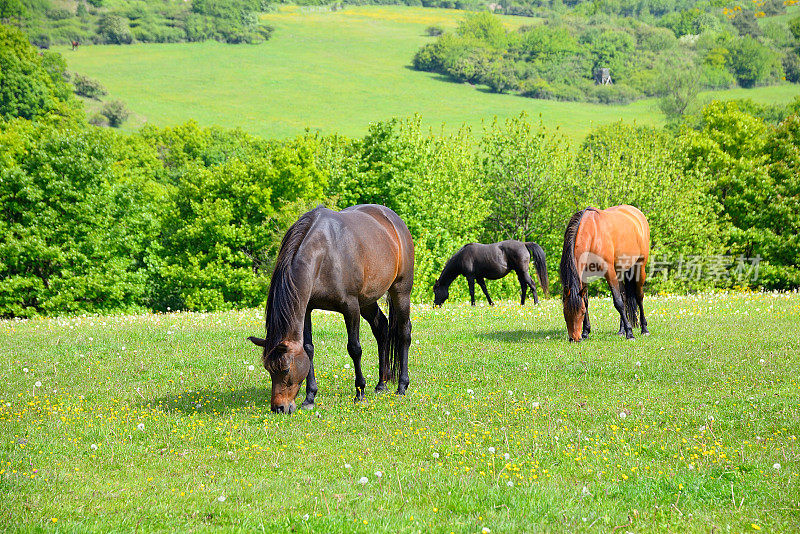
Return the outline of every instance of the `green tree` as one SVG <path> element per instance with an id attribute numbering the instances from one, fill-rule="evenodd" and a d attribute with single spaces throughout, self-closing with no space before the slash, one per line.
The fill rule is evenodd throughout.
<path id="1" fill-rule="evenodd" d="M 736 77 L 739 84 L 744 87 L 752 87 L 759 83 L 766 81 L 772 71 L 776 67 L 777 56 L 773 51 L 750 36 L 746 35 L 732 44 L 729 65 L 730 70 Z"/>
<path id="2" fill-rule="evenodd" d="M 130 309 L 142 305 L 147 291 L 146 249 L 156 236 L 158 223 L 153 216 L 153 207 L 160 199 L 161 189 L 152 179 L 159 165 L 153 148 L 135 139 L 121 139 L 109 131 L 83 127 L 37 124 L 18 119 L 6 124 L 0 131 L 0 209 L 4 215 L 0 223 L 0 315 L 25 317 L 39 314 Z"/>
<path id="3" fill-rule="evenodd" d="M 78 117 L 80 107 L 72 96 L 71 88 L 66 80 L 65 64 L 59 56 L 50 52 L 40 55 L 19 30 L 0 24 L 0 117 L 5 118 L 18 117 L 32 119 L 49 114 Z"/>

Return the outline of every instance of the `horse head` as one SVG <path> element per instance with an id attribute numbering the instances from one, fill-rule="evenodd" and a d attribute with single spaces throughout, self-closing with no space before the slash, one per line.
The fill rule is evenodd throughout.
<path id="1" fill-rule="evenodd" d="M 267 352 L 266 343 L 264 339 L 253 337 L 247 338 L 256 345 L 264 348 L 263 362 L 266 370 L 270 373 L 272 385 L 271 398 L 271 408 L 272 412 L 292 414 L 296 409 L 295 400 L 299 392 L 301 384 L 308 374 L 311 362 L 300 341 L 285 340 Z"/>
<path id="2" fill-rule="evenodd" d="M 585 286 L 579 294 L 577 299 L 566 298 L 564 301 L 563 312 L 567 327 L 568 333 L 568 338 L 570 342 L 580 342 L 583 338 L 582 333 L 584 320 L 587 310 L 584 297 L 587 290 Z M 566 297 L 572 297 L 568 293 Z"/>
<path id="3" fill-rule="evenodd" d="M 433 288 L 434 292 L 434 306 L 440 306 L 448 299 L 449 295 L 449 287 L 441 285 L 438 279 L 435 283 Z"/>

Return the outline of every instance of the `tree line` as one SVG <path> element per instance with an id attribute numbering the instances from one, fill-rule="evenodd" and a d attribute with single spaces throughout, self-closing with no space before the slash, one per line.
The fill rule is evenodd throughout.
<path id="1" fill-rule="evenodd" d="M 639 98 L 689 93 L 694 96 L 702 89 L 721 89 L 800 81 L 800 16 L 787 21 L 780 17 L 767 18 L 766 12 L 725 8 L 707 4 L 703 10 L 699 8 L 666 14 L 660 18 L 646 21 L 604 13 L 571 12 L 567 14 L 550 14 L 540 22 L 508 31 L 498 17 L 486 12 L 465 15 L 454 32 L 443 32 L 433 41 L 423 46 L 413 57 L 413 68 L 443 74 L 455 82 L 486 86 L 496 93 L 512 92 L 531 98 L 609 103 L 626 103 Z M 768 2 L 771 16 L 787 12 L 783 1 Z M 614 84 L 600 84 L 600 69 L 609 69 Z"/>
<path id="2" fill-rule="evenodd" d="M 786 289 L 800 286 L 800 172 L 800 121 L 797 104 L 781 108 L 758 106 L 750 102 L 714 102 L 676 129 L 656 129 L 617 122 L 599 127 L 574 148 L 557 130 L 523 116 L 487 125 L 482 131 L 434 131 L 423 127 L 419 118 L 393 119 L 372 124 L 361 139 L 309 132 L 286 140 L 263 139 L 237 130 L 201 127 L 192 122 L 169 128 L 146 127 L 131 135 L 89 124 L 63 76 L 63 61 L 38 53 L 18 31 L 0 26 L 0 285 L 0 317 L 27 317 L 45 314 L 147 310 L 212 310 L 263 305 L 273 263 L 283 233 L 303 211 L 320 204 L 336 209 L 359 203 L 379 203 L 394 209 L 406 222 L 416 242 L 415 301 L 430 302 L 432 285 L 447 258 L 465 243 L 513 238 L 540 243 L 547 253 L 550 270 L 557 268 L 565 223 L 576 209 L 628 203 L 641 208 L 651 222 L 653 261 L 675 267 L 689 258 L 700 258 L 702 268 L 722 257 L 731 265 L 739 258 L 760 258 L 758 278 L 686 276 L 668 268 L 652 275 L 647 287 L 652 291 L 688 291 L 717 287 L 760 287 Z M 514 297 L 514 280 L 494 282 L 492 292 Z M 454 285 L 452 297 L 466 298 L 466 285 Z"/>

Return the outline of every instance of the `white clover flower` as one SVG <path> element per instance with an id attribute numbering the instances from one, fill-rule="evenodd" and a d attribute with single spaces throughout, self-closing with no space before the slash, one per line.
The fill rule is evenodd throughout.
<path id="1" fill-rule="evenodd" d="M 475 392 L 471 389 L 467 389 L 467 393 L 471 395 L 475 394 L 473 393 Z"/>
<path id="2" fill-rule="evenodd" d="M 250 371 L 254 371 L 255 367 L 252 364 L 248 366 L 248 370 Z"/>
<path id="3" fill-rule="evenodd" d="M 349 470 L 350 468 L 351 470 L 351 465 L 349 463 L 345 463 L 344 466 L 344 468 Z"/>
<path id="4" fill-rule="evenodd" d="M 489 528 L 485 527 L 483 527 L 481 533 L 484 534 L 490 534 L 491 532 L 491 530 Z"/>
<path id="5" fill-rule="evenodd" d="M 140 431 L 144 431 L 145 430 L 145 426 L 144 423 L 140 423 L 137 425 L 137 429 Z"/>
<path id="6" fill-rule="evenodd" d="M 495 450 L 497 450 L 493 447 L 489 447 L 488 450 L 489 453 L 491 454 L 495 454 Z"/>
<path id="7" fill-rule="evenodd" d="M 532 405 L 533 408 L 536 409 L 540 407 L 540 403 L 538 402 L 533 402 Z"/>
<path id="8" fill-rule="evenodd" d="M 509 460 L 510 458 L 510 454 L 508 453 L 504 453 L 504 455 L 503 455 L 505 460 Z"/>
<path id="9" fill-rule="evenodd" d="M 377 471 L 376 470 L 375 475 L 378 479 L 382 478 L 383 474 L 381 471 Z"/>
<path id="10" fill-rule="evenodd" d="M 220 502 L 224 502 L 226 499 L 225 495 L 221 495 L 216 499 Z"/>
<path id="11" fill-rule="evenodd" d="M 40 381 L 36 381 L 34 385 L 38 388 L 42 387 L 42 383 Z"/>
<path id="12" fill-rule="evenodd" d="M 587 486 L 583 486 L 581 492 L 584 495 L 589 495 L 590 493 L 590 492 Z"/>
<path id="13" fill-rule="evenodd" d="M 634 363 L 635 367 L 640 368 L 642 364 L 640 363 L 642 362 L 638 361 Z"/>
<path id="14" fill-rule="evenodd" d="M 363 476 L 359 479 L 358 483 L 362 485 L 366 485 L 368 482 L 368 478 L 364 476 Z"/>
<path id="15" fill-rule="evenodd" d="M 514 482 L 512 480 L 508 480 L 507 482 L 507 486 L 512 487 L 514 486 Z"/>
<path id="16" fill-rule="evenodd" d="M 96 450 L 98 449 L 98 445 L 93 443 L 93 444 L 90 445 L 91 450 L 97 451 Z"/>
<path id="17" fill-rule="evenodd" d="M 780 470 L 781 466 L 781 464 L 776 462 L 777 463 L 773 464 L 773 469 L 778 470 Z"/>
<path id="18" fill-rule="evenodd" d="M 306 514 L 302 516 L 302 518 L 304 521 L 308 521 L 310 516 L 308 515 L 310 514 Z"/>
<path id="19" fill-rule="evenodd" d="M 23 367 L 23 371 L 25 374 L 29 373 L 29 370 L 26 366 L 24 369 Z"/>
<path id="20" fill-rule="evenodd" d="M 627 414 L 623 411 L 624 412 L 620 412 L 619 416 L 621 419 L 625 419 L 627 416 Z"/>
<path id="21" fill-rule="evenodd" d="M 344 365 L 344 369 L 350 369 L 350 365 L 349 363 L 345 363 Z"/>
<path id="22" fill-rule="evenodd" d="M 434 452 L 432 455 L 434 459 L 438 459 L 440 456 L 438 452 Z"/>

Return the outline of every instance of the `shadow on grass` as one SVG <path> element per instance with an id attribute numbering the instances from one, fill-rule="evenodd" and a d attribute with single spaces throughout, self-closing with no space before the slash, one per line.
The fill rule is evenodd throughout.
<path id="1" fill-rule="evenodd" d="M 558 340 L 566 340 L 566 330 L 559 329 L 535 330 L 519 329 L 521 330 L 499 331 L 485 332 L 476 335 L 479 337 L 487 340 L 516 343 L 539 340 L 547 340 L 551 341 Z"/>
<path id="2" fill-rule="evenodd" d="M 269 388 L 252 388 L 232 390 L 218 390 L 208 389 L 190 390 L 153 399 L 147 403 L 151 407 L 167 412 L 178 412 L 186 414 L 217 414 L 233 410 L 248 409 L 262 410 L 266 412 L 270 411 L 271 392 Z"/>

